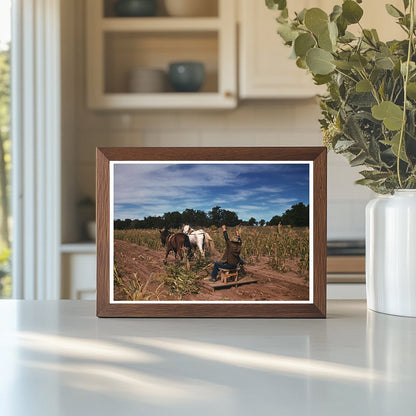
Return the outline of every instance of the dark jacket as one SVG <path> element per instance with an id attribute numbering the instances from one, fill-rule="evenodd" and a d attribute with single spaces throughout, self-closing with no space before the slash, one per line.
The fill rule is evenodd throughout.
<path id="1" fill-rule="evenodd" d="M 242 244 L 241 238 L 239 237 L 238 236 L 239 242 L 233 242 L 229 240 L 227 231 L 224 231 L 223 233 L 225 241 L 226 241 L 226 249 L 223 257 L 222 260 L 233 266 L 237 266 L 239 264 L 240 260 L 240 255 Z"/>

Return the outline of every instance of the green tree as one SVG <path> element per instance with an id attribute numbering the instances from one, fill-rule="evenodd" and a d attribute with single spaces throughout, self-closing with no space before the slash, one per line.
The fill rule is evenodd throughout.
<path id="1" fill-rule="evenodd" d="M 280 222 L 281 224 L 282 218 L 282 217 L 278 215 L 274 216 L 273 216 L 269 222 L 267 224 L 270 226 L 275 226 L 279 225 Z"/>
<path id="2" fill-rule="evenodd" d="M 299 227 L 304 227 L 309 225 L 309 205 L 305 206 L 302 202 L 293 206 L 282 215 L 282 225 L 289 225 Z"/>
<path id="3" fill-rule="evenodd" d="M 248 221 L 248 225 L 250 226 L 254 226 L 257 225 L 257 220 L 253 217 L 251 217 Z"/>
<path id="4" fill-rule="evenodd" d="M 9 227 L 8 223 L 9 217 L 9 180 L 11 163 L 10 152 L 11 143 L 10 142 L 10 54 L 9 44 L 4 50 L 0 44 L 0 201 L 1 217 L 0 228 L 1 246 L 8 248 L 10 247 L 9 232 Z"/>
<path id="5" fill-rule="evenodd" d="M 227 225 L 228 226 L 235 226 L 239 224 L 241 222 L 240 221 L 237 214 L 235 212 L 227 210 L 224 210 L 223 213 L 223 224 Z"/>
<path id="6" fill-rule="evenodd" d="M 211 224 L 216 226 L 219 227 L 223 224 L 223 214 L 224 210 L 219 206 L 214 206 L 210 212 L 209 210 L 208 216 L 211 223 Z"/>
<path id="7" fill-rule="evenodd" d="M 165 226 L 168 228 L 181 228 L 182 224 L 182 214 L 177 211 L 173 211 L 175 212 L 171 212 L 165 213 L 163 217 L 165 222 Z"/>

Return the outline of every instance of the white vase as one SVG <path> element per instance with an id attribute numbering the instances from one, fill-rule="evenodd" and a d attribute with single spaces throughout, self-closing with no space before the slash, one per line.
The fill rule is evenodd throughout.
<path id="1" fill-rule="evenodd" d="M 416 190 L 397 190 L 393 196 L 380 196 L 367 204 L 366 211 L 366 276 L 367 304 L 368 308 L 378 312 L 403 316 L 416 317 Z"/>

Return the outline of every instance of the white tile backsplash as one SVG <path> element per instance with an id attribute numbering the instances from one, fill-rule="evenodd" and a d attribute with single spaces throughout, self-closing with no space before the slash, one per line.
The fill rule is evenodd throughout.
<path id="1" fill-rule="evenodd" d="M 92 112 L 85 109 L 77 111 L 79 118 L 75 124 L 78 151 L 75 163 L 78 191 L 81 196 L 94 194 L 94 184 L 95 146 L 179 146 L 206 147 L 210 146 L 223 147 L 254 146 L 313 146 L 322 144 L 322 137 L 317 120 L 319 116 L 319 108 L 315 100 L 297 101 L 271 101 L 243 102 L 237 109 L 230 111 L 147 111 L 118 113 L 104 112 Z M 364 208 L 368 200 L 372 198 L 372 193 L 366 188 L 354 184 L 360 169 L 352 169 L 343 157 L 329 153 L 328 160 L 328 237 L 332 239 L 351 239 L 364 238 Z"/>
<path id="2" fill-rule="evenodd" d="M 328 239 L 336 240 L 345 239 L 349 239 L 353 240 L 358 239 L 364 239 L 365 235 L 365 207 L 368 201 L 367 199 L 353 199 L 337 200 L 329 199 L 327 212 L 328 218 L 328 229 L 327 233 Z"/>

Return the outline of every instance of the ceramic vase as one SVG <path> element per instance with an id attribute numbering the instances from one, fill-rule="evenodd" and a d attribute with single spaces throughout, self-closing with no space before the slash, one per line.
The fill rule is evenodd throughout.
<path id="1" fill-rule="evenodd" d="M 398 190 L 392 195 L 379 197 L 370 201 L 366 208 L 366 277 L 367 305 L 369 309 L 384 313 L 412 317 L 416 317 L 416 190 Z"/>

